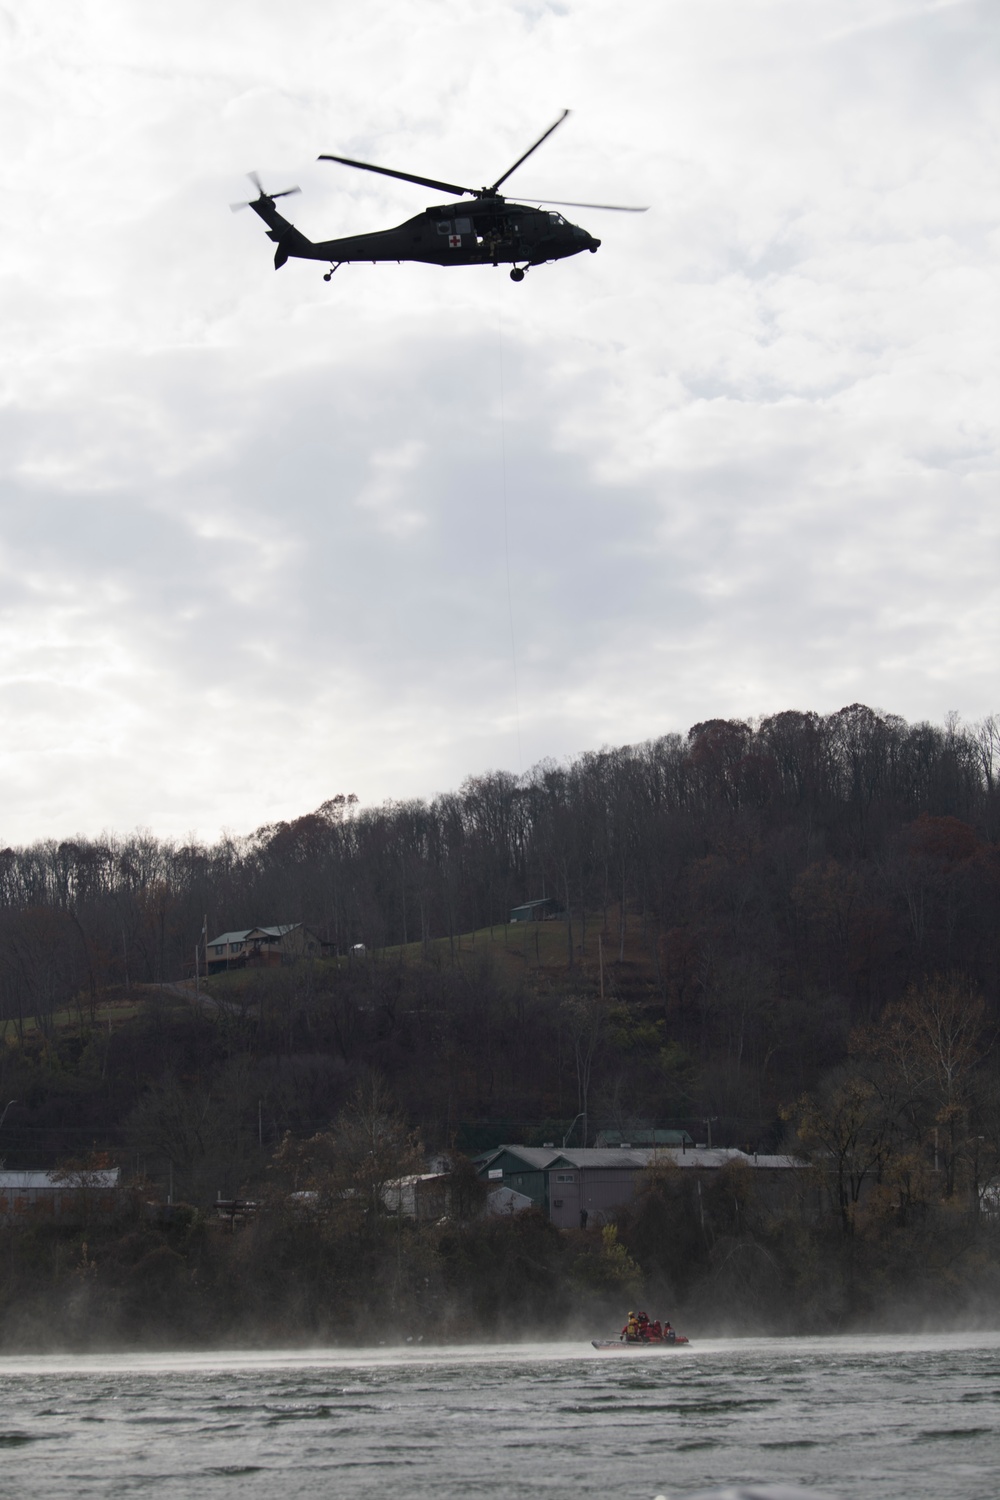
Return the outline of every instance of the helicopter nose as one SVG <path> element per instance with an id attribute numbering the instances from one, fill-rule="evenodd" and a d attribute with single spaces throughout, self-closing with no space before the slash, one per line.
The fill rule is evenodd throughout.
<path id="1" fill-rule="evenodd" d="M 600 248 L 602 242 L 598 239 L 591 238 L 588 247 L 591 253 L 596 253 L 597 249 Z"/>

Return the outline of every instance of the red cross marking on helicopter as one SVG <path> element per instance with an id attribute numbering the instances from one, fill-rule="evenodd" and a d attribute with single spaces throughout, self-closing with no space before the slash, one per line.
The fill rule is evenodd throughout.
<path id="1" fill-rule="evenodd" d="M 457 248 L 461 247 L 461 236 L 456 234 L 449 235 L 449 246 L 452 248 Z"/>

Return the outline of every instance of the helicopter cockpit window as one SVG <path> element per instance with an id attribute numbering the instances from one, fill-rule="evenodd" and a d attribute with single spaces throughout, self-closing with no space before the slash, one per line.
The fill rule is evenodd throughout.
<path id="1" fill-rule="evenodd" d="M 468 218 L 461 217 L 454 220 L 454 232 L 459 235 L 472 234 L 472 221 Z"/>
<path id="2" fill-rule="evenodd" d="M 557 225 L 563 226 L 566 222 L 560 214 L 551 211 L 548 216 L 551 222 Z"/>

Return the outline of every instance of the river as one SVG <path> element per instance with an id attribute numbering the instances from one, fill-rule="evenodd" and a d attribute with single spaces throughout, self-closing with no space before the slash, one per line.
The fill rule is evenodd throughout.
<path id="1" fill-rule="evenodd" d="M 141 1496 L 161 1500 L 329 1500 L 432 1500 L 603 1497 L 649 1500 L 742 1481 L 798 1484 L 844 1500 L 994 1500 L 1000 1492 L 1000 1334 L 707 1341 L 662 1354 L 626 1351 L 600 1355 L 584 1342 L 448 1349 L 168 1355 L 7 1357 L 0 1360 L 0 1496 L 51 1500 Z"/>

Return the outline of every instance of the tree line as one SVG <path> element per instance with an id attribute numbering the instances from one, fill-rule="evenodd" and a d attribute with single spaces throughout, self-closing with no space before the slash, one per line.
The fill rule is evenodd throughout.
<path id="1" fill-rule="evenodd" d="M 950 848 L 945 830 L 923 837 L 920 854 L 954 862 L 974 858 L 998 836 L 1000 721 L 995 715 L 974 726 L 917 724 L 856 704 L 830 715 L 787 711 L 755 722 L 711 719 L 680 735 L 583 754 L 561 766 L 545 760 L 521 777 L 500 770 L 468 778 L 457 792 L 364 808 L 353 795 L 333 797 L 312 813 L 209 845 L 176 842 L 147 833 L 45 841 L 0 850 L 0 905 L 5 1003 L 23 993 L 34 1014 L 89 984 L 169 981 L 189 965 L 206 916 L 212 930 L 301 920 L 341 949 L 358 942 L 374 948 L 429 940 L 504 922 L 513 906 L 530 897 L 550 894 L 567 910 L 567 959 L 594 913 L 637 914 L 661 931 L 677 925 L 697 898 L 689 887 L 692 868 L 711 858 L 748 868 L 777 860 L 812 873 L 796 899 L 804 912 L 849 904 L 849 891 L 822 889 L 824 865 L 866 868 L 884 863 L 900 830 L 920 817 L 957 819 L 972 830 Z M 935 924 L 948 923 L 920 882 L 904 896 L 917 947 L 940 943 Z M 756 895 L 745 886 L 722 895 L 715 870 L 702 872 L 708 902 L 727 902 L 737 920 Z"/>

